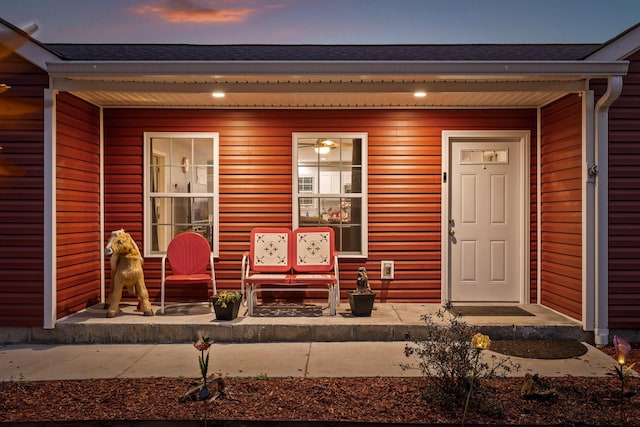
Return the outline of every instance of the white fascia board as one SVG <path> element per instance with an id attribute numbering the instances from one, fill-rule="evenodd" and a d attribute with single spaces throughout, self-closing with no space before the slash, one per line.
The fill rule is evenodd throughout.
<path id="1" fill-rule="evenodd" d="M 43 70 L 47 70 L 47 64 L 61 59 L 46 49 L 36 43 L 28 42 L 16 49 L 16 53 L 31 63 Z"/>
<path id="2" fill-rule="evenodd" d="M 586 58 L 586 61 L 619 61 L 627 58 L 640 49 L 640 25 L 637 25 L 626 32 L 606 43 L 599 49 Z"/>
<path id="3" fill-rule="evenodd" d="M 52 77 L 97 76 L 110 76 L 213 75 L 221 77 L 237 75 L 252 76 L 287 75 L 306 76 L 329 75 L 354 75 L 370 77 L 392 74 L 413 75 L 460 76 L 575 76 L 602 77 L 612 75 L 623 75 L 627 73 L 628 63 L 616 61 L 448 61 L 319 61 L 162 61 L 119 61 L 115 62 L 99 61 L 56 61 L 48 64 L 47 69 Z"/>
<path id="4" fill-rule="evenodd" d="M 220 90 L 226 93 L 273 93 L 277 92 L 298 93 L 325 93 L 329 92 L 352 93 L 395 93 L 412 92 L 420 89 L 429 92 L 505 92 L 542 91 L 577 92 L 583 90 L 585 79 L 573 80 L 513 81 L 506 80 L 500 81 L 420 81 L 414 80 L 395 82 L 388 81 L 360 82 L 341 81 L 339 76 L 331 81 L 313 82 L 285 81 L 269 82 L 250 82 L 225 80 L 221 82 L 212 81 L 200 82 L 185 82 L 176 77 L 174 81 L 132 81 L 110 80 L 106 77 L 100 78 L 96 76 L 92 78 L 52 78 L 52 87 L 62 91 L 97 91 L 152 92 L 169 93 L 173 92 L 188 93 L 202 93 Z"/>
<path id="5" fill-rule="evenodd" d="M 0 39 L 10 44 L 9 48 L 14 50 L 18 54 L 26 60 L 44 70 L 47 70 L 47 63 L 60 61 L 59 57 L 41 45 L 27 34 L 23 32 L 4 24 L 0 18 Z"/>

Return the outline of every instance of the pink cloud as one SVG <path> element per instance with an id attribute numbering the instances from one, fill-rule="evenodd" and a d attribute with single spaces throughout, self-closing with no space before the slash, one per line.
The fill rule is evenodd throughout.
<path id="1" fill-rule="evenodd" d="M 214 8 L 202 6 L 190 0 L 170 0 L 164 5 L 147 5 L 137 8 L 135 11 L 140 14 L 149 13 L 153 13 L 158 15 L 163 19 L 169 22 L 184 22 L 199 23 L 222 22 L 239 22 L 243 21 L 256 10 L 252 8 L 243 8 L 239 9 L 227 8 Z"/>

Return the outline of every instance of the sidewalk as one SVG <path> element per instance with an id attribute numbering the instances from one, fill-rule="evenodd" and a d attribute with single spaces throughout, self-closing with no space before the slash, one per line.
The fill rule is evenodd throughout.
<path id="1" fill-rule="evenodd" d="M 119 378 L 182 377 L 199 377 L 198 358 L 199 353 L 190 343 L 182 344 L 102 344 L 68 345 L 20 344 L 0 346 L 0 381 L 30 381 Z M 319 342 L 215 344 L 211 347 L 209 372 L 231 377 L 357 377 L 383 376 L 394 377 L 421 376 L 418 369 L 402 370 L 401 364 L 416 365 L 417 359 L 404 356 L 405 342 L 374 342 L 360 341 L 356 342 Z M 555 360 L 544 360 L 509 357 L 513 362 L 521 364 L 521 369 L 511 376 L 523 376 L 527 373 L 537 373 L 545 377 L 562 376 L 610 376 L 616 363 L 612 358 L 587 343 L 588 352 L 578 358 Z M 484 357 L 490 356 L 492 352 L 484 351 Z"/>

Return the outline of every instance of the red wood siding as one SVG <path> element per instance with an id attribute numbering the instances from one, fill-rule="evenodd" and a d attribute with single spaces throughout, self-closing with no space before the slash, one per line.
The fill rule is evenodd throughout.
<path id="1" fill-rule="evenodd" d="M 537 173 L 538 168 L 537 161 L 537 134 L 532 132 L 530 140 L 530 228 L 529 238 L 530 252 L 530 280 L 529 299 L 530 303 L 536 303 L 538 299 L 538 264 L 537 260 L 538 256 L 537 251 L 538 230 L 537 221 L 538 216 L 537 195 L 538 182 Z"/>
<path id="2" fill-rule="evenodd" d="M 59 318 L 95 304 L 100 301 L 100 164 L 100 128 L 98 108 L 62 92 L 57 98 L 57 193 L 57 314 Z"/>
<path id="3" fill-rule="evenodd" d="M 576 319 L 582 319 L 582 275 L 581 271 L 582 255 L 581 212 L 582 206 L 581 183 L 582 150 L 581 99 L 576 95 L 569 95 L 543 109 L 542 114 L 541 139 L 541 247 L 541 300 L 542 304 Z"/>
<path id="4" fill-rule="evenodd" d="M 43 214 L 44 182 L 43 176 L 44 150 L 43 138 L 44 124 L 43 91 L 48 85 L 48 75 L 14 54 L 0 61 L 0 81 L 12 87 L 0 95 L 0 144 L 4 149 L 1 156 L 24 169 L 25 174 L 20 177 L 0 177 L 0 326 L 43 326 L 43 285 L 44 281 L 43 244 L 44 221 Z M 25 103 L 29 110 L 20 112 L 20 103 Z"/>
<path id="5" fill-rule="evenodd" d="M 142 244 L 143 175 L 142 170 L 143 133 L 169 131 L 220 132 L 220 258 L 215 262 L 219 289 L 239 289 L 241 252 L 248 250 L 249 231 L 256 226 L 291 226 L 291 133 L 304 131 L 369 132 L 369 256 L 367 260 L 341 260 L 341 287 L 343 291 L 355 287 L 356 269 L 363 264 L 367 267 L 373 288 L 380 291 L 380 302 L 440 302 L 441 131 L 459 129 L 529 129 L 535 142 L 536 110 L 391 110 L 285 110 L 183 110 L 109 109 L 104 111 L 105 125 L 105 218 L 107 231 L 124 227 Z M 152 300 L 159 301 L 160 259 L 146 259 L 145 276 Z M 381 283 L 379 278 L 381 259 L 395 260 L 395 280 Z M 184 292 L 173 297 L 196 297 L 201 295 Z"/>
<path id="6" fill-rule="evenodd" d="M 609 210 L 609 326 L 615 328 L 640 328 L 640 157 L 640 51 L 629 58 L 630 62 L 628 75 L 623 78 L 623 93 L 610 109 L 609 114 L 610 121 L 609 130 Z"/>

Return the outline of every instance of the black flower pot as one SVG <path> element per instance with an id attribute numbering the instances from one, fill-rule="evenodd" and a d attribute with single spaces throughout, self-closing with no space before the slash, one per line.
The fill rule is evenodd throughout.
<path id="1" fill-rule="evenodd" d="M 351 311 L 354 316 L 360 317 L 364 317 L 371 316 L 371 314 L 376 294 L 374 292 L 370 293 L 355 293 L 355 291 L 347 291 L 348 300 L 350 305 Z"/>
<path id="2" fill-rule="evenodd" d="M 225 307 L 215 304 L 217 298 L 215 295 L 212 299 L 215 314 L 217 320 L 231 320 L 235 319 L 238 315 L 240 306 L 241 306 L 242 300 L 229 304 Z"/>

